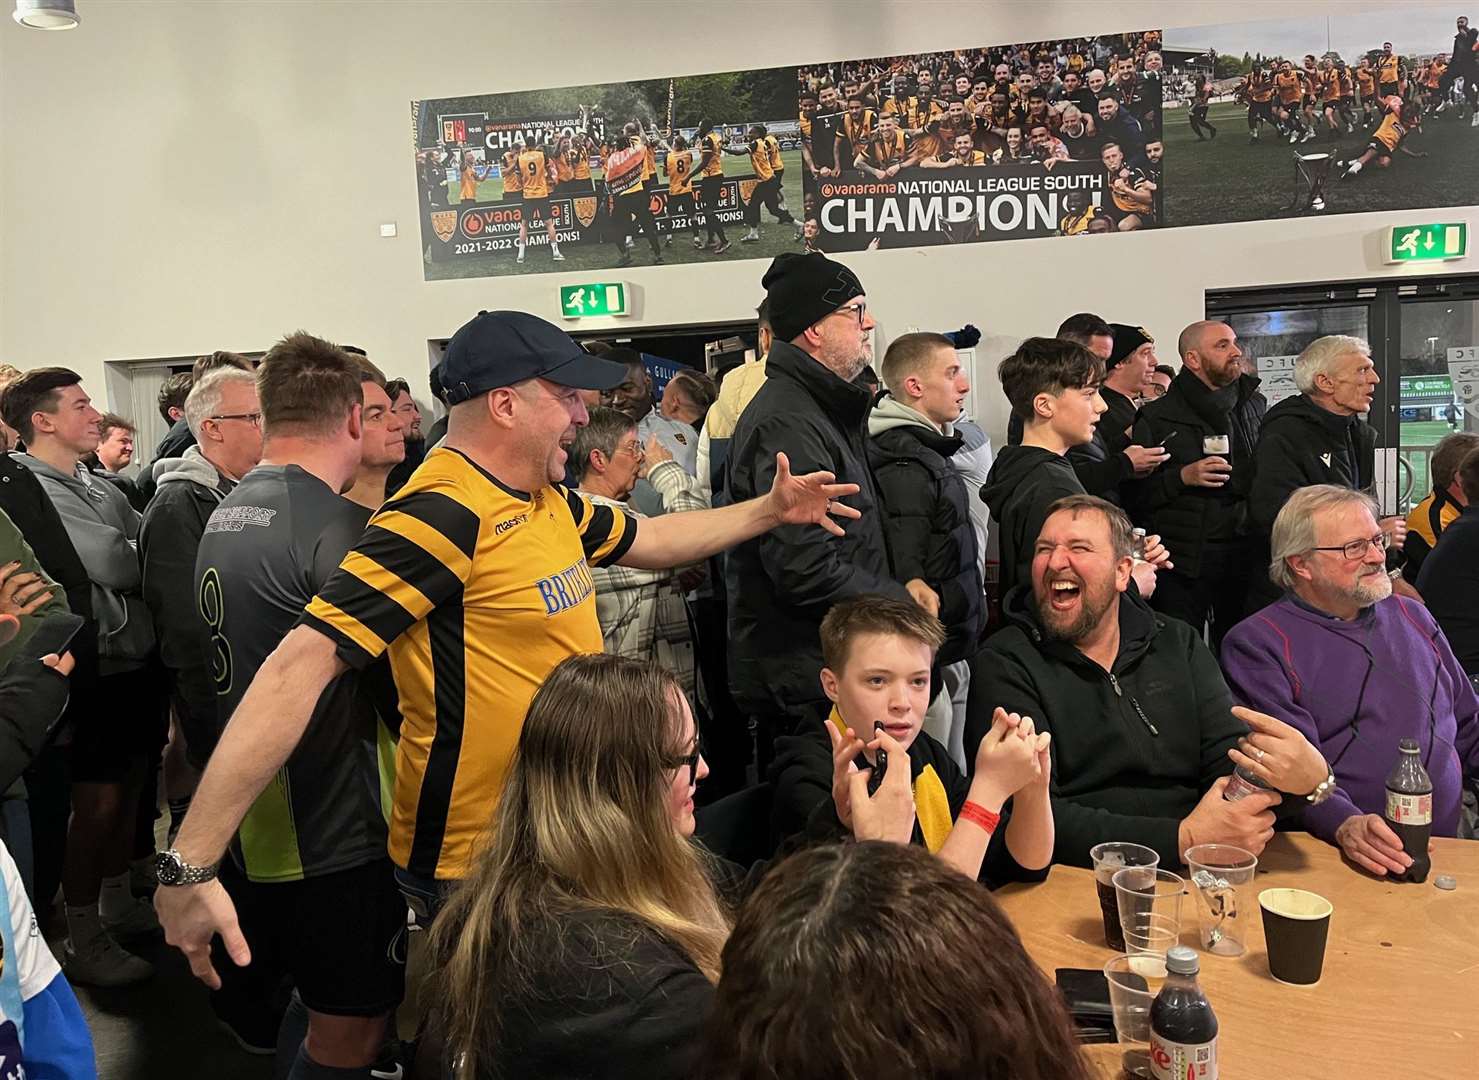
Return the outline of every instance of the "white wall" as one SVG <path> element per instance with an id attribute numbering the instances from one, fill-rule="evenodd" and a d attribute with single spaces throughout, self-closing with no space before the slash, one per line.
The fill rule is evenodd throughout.
<path id="1" fill-rule="evenodd" d="M 0 358 L 23 367 L 62 363 L 78 369 L 101 396 L 104 361 L 262 348 L 297 327 L 363 346 L 388 372 L 423 381 L 427 338 L 446 336 L 481 307 L 523 308 L 556 320 L 558 274 L 426 283 L 422 279 L 409 105 L 411 99 L 724 70 L 762 58 L 774 65 L 1145 28 L 1384 9 L 1398 22 L 1400 6 L 1357 0 L 934 2 L 738 2 L 631 0 L 623 2 L 461 3 L 354 0 L 280 3 L 78 0 L 84 23 L 76 32 L 44 35 L 0 19 Z M 990 391 L 995 361 L 1026 334 L 1051 332 L 1064 314 L 1084 308 L 1147 326 L 1164 342 L 1200 313 L 1207 288 L 1383 275 L 1375 238 L 1390 216 L 1348 215 L 1321 219 L 1182 229 L 1077 241 L 1048 239 L 856 256 L 884 342 L 905 325 L 950 329 L 970 320 L 985 330 L 977 376 Z M 643 323 L 652 326 L 747 319 L 760 296 L 761 260 L 625 272 L 644 291 Z M 983 420 L 999 435 L 1005 421 L 999 393 L 986 392 Z M 381 240 L 378 226 L 397 221 L 400 236 Z M 1470 206 L 1459 213 L 1479 231 L 1479 210 Z"/>

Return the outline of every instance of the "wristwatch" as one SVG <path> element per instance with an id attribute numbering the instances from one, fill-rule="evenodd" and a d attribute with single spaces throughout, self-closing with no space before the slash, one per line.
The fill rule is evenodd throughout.
<path id="1" fill-rule="evenodd" d="M 185 862 L 176 850 L 170 849 L 157 854 L 155 858 L 156 877 L 161 886 L 179 886 L 199 884 L 215 879 L 219 869 L 219 863 L 208 866 L 195 866 Z"/>
<path id="2" fill-rule="evenodd" d="M 1337 785 L 1335 774 L 1331 770 L 1325 780 L 1321 781 L 1305 798 L 1310 805 L 1319 805 L 1328 799 Z"/>

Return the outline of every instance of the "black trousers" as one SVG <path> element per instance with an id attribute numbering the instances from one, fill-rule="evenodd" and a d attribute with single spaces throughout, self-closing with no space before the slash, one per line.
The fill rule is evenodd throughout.
<path id="1" fill-rule="evenodd" d="M 1210 640 L 1214 652 L 1218 650 L 1225 634 L 1245 616 L 1248 600 L 1248 586 L 1252 560 L 1247 544 L 1208 544 L 1204 545 L 1198 574 L 1193 577 L 1173 569 L 1158 574 L 1155 591 L 1151 599 L 1152 607 L 1159 612 L 1185 621 L 1200 634 L 1205 624 L 1210 627 Z"/>
<path id="2" fill-rule="evenodd" d="M 652 214 L 647 192 L 641 189 L 614 197 L 609 237 L 621 256 L 626 257 L 624 238 L 633 219 L 638 223 L 649 242 L 654 255 L 660 254 L 655 219 Z"/>
<path id="3" fill-rule="evenodd" d="M 711 240 L 717 238 L 721 243 L 727 240 L 719 214 L 720 196 L 724 179 L 722 175 L 703 177 L 700 186 L 700 194 L 703 206 L 705 219 L 704 225 L 708 236 Z"/>
<path id="4" fill-rule="evenodd" d="M 794 222 L 794 218 L 781 204 L 780 178 L 774 176 L 770 179 L 758 182 L 745 209 L 745 223 L 752 227 L 759 226 L 762 206 L 768 209 L 773 217 L 783 224 Z"/>
<path id="5" fill-rule="evenodd" d="M 1461 76 L 1465 78 L 1465 96 L 1472 107 L 1479 107 L 1479 65 L 1460 68 L 1450 65 L 1439 79 L 1438 95 L 1440 100 L 1446 100 L 1456 79 Z"/>

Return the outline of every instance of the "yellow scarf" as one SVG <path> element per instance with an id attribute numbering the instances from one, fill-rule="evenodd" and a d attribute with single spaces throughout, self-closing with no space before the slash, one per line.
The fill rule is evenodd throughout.
<path id="1" fill-rule="evenodd" d="M 940 850 L 953 827 L 953 822 L 947 796 L 942 782 L 932 766 L 927 764 L 913 783 L 913 795 L 917 819 L 927 850 L 933 855 Z M 828 719 L 841 732 L 845 732 L 847 726 L 835 704 Z"/>

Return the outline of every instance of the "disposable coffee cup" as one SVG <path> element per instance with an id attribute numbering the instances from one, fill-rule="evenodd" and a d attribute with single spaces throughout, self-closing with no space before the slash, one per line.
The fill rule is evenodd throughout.
<path id="1" fill-rule="evenodd" d="M 1261 891 L 1258 896 L 1263 921 L 1270 972 L 1277 981 L 1297 985 L 1314 985 L 1320 981 L 1333 906 L 1328 900 L 1314 893 L 1298 889 L 1277 888 Z"/>
<path id="2" fill-rule="evenodd" d="M 1203 450 L 1204 456 L 1221 455 L 1226 455 L 1230 453 L 1230 437 L 1226 435 L 1209 435 L 1203 437 Z"/>

